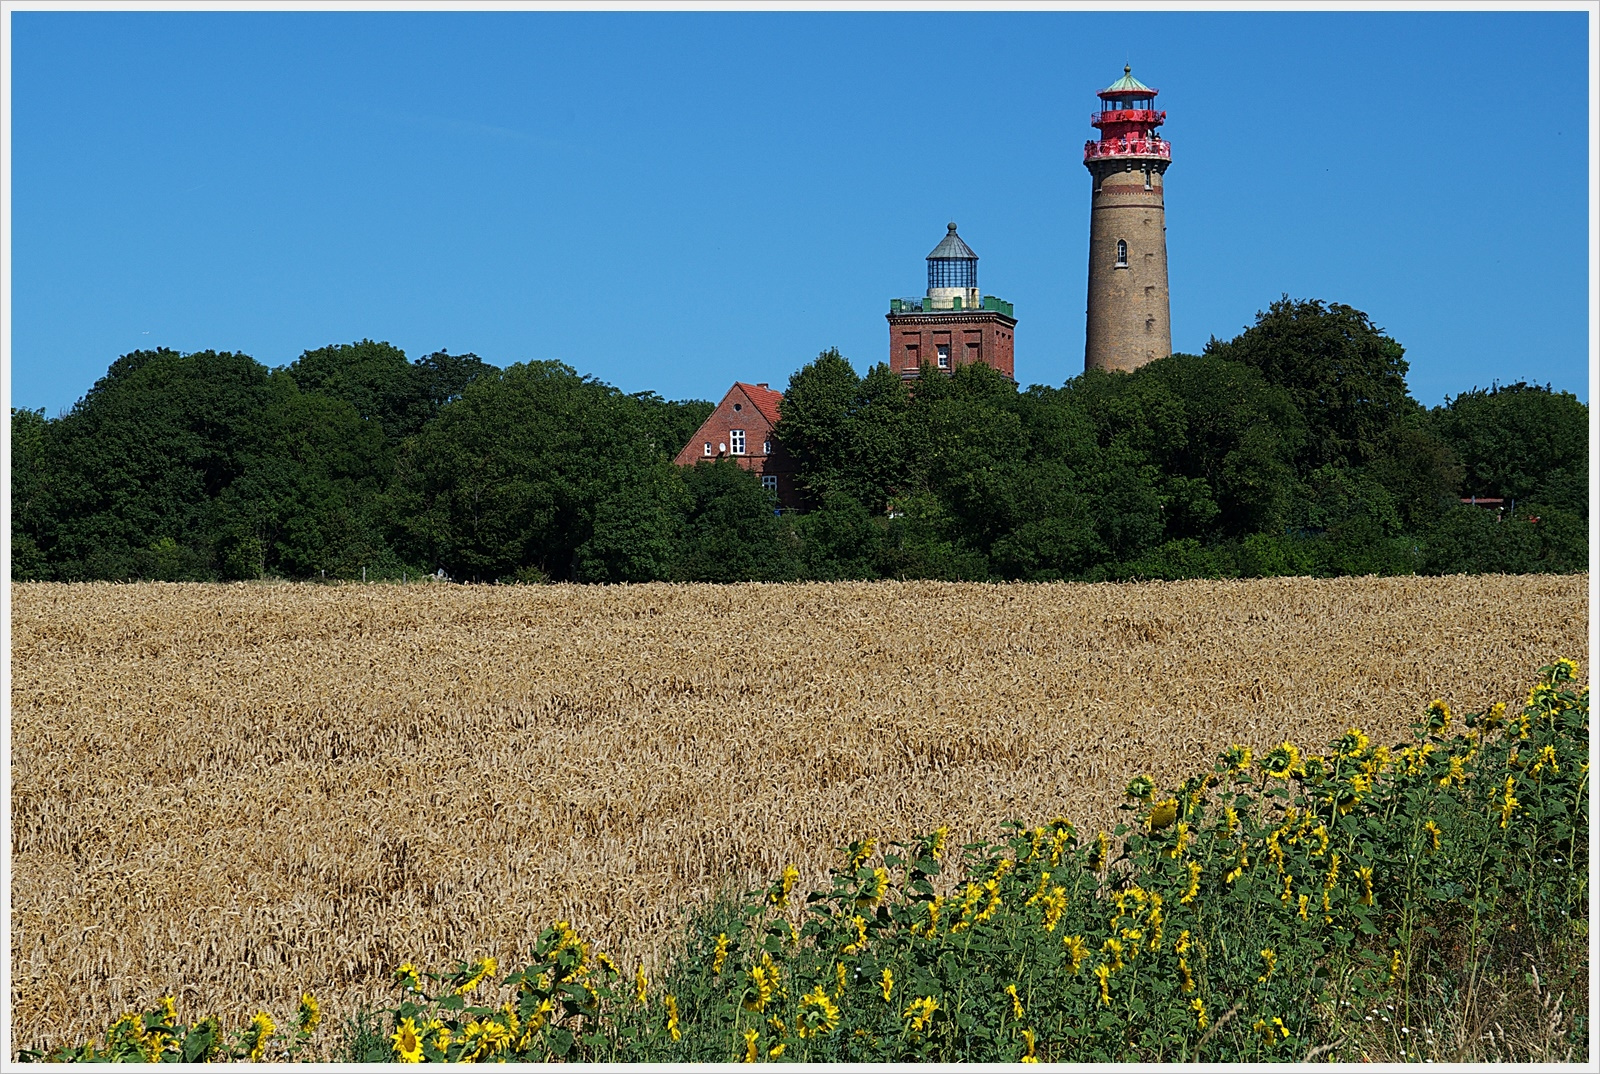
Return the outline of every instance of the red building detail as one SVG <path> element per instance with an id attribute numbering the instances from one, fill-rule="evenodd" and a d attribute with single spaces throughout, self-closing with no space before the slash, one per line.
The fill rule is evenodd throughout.
<path id="1" fill-rule="evenodd" d="M 772 434 L 779 420 L 782 393 L 770 389 L 767 384 L 736 382 L 674 460 L 677 465 L 691 466 L 704 461 L 731 459 L 743 468 L 758 474 L 767 488 L 775 493 L 783 506 L 793 508 L 798 502 L 794 483 L 795 463 Z"/>
<path id="2" fill-rule="evenodd" d="M 948 225 L 948 233 L 928 257 L 928 290 L 922 298 L 892 298 L 888 315 L 890 367 L 906 379 L 916 378 L 923 363 L 948 374 L 959 366 L 981 361 L 1014 380 L 1014 330 L 1016 323 L 1012 303 L 980 293 L 977 283 L 977 255 L 960 239 L 953 222 Z"/>

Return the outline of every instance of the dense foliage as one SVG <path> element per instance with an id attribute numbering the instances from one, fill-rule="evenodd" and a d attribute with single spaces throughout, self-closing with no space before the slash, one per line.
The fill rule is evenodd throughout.
<path id="1" fill-rule="evenodd" d="M 1520 383 L 1467 392 L 1430 411 L 1409 397 L 1403 348 L 1349 306 L 1282 299 L 1235 339 L 1160 359 L 1131 374 L 1084 373 L 1059 388 L 1019 388 L 981 364 L 908 383 L 882 363 L 860 376 L 837 351 L 825 352 L 790 378 L 777 435 L 797 461 L 801 511 L 781 511 L 752 475 L 725 461 L 679 469 L 670 460 L 710 411 L 710 404 L 626 394 L 553 361 L 494 368 L 472 355 L 431 354 L 413 363 L 391 345 L 369 341 L 309 351 L 288 367 L 269 370 L 242 354 L 145 351 L 123 356 L 67 415 L 12 411 L 13 579 L 394 578 L 438 571 L 462 580 L 589 581 L 921 578 L 1042 580 L 1583 570 L 1587 557 L 1587 407 L 1570 394 Z M 1463 495 L 1505 500 L 1501 508 L 1461 504 Z"/>
<path id="2" fill-rule="evenodd" d="M 792 867 L 770 885 L 692 916 L 677 950 L 655 982 L 596 951 L 563 921 L 543 932 L 528 964 L 501 977 L 493 958 L 430 974 L 408 963 L 395 969 L 395 1004 L 347 1027 L 344 1059 L 356 1061 L 586 1060 L 591 1061 L 1248 1061 L 1309 1059 L 1587 1059 L 1585 1016 L 1564 1012 L 1539 968 L 1567 989 L 1582 988 L 1588 923 L 1588 691 L 1575 683 L 1576 664 L 1563 659 L 1544 668 L 1521 708 L 1455 715 L 1441 699 L 1429 705 L 1408 741 L 1385 748 L 1354 727 L 1311 757 L 1287 740 L 1259 758 L 1235 745 L 1206 773 L 1164 790 L 1142 775 L 1127 786 L 1126 818 L 1113 832 L 1081 833 L 1065 818 L 961 848 L 961 883 L 945 883 L 945 830 L 877 852 L 871 839 L 850 844 L 828 887 L 800 898 Z M 49 1053 L 51 1060 L 205 1055 L 219 1033 L 177 1025 L 166 1007 L 117 1022 L 105 1041 Z M 233 1048 L 265 1049 L 261 1034 Z"/>

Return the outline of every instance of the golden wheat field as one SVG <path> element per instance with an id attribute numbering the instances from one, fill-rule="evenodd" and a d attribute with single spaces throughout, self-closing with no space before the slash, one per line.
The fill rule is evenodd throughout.
<path id="1" fill-rule="evenodd" d="M 1126 779 L 1142 770 L 1165 782 L 1202 769 L 1231 741 L 1263 749 L 1288 736 L 1312 746 L 1354 724 L 1391 741 L 1434 696 L 1469 709 L 1518 698 L 1538 666 L 1561 654 L 1587 664 L 1587 575 L 1019 586 L 929 583 L 596 587 L 23 584 L 12 587 L 12 1051 L 80 1036 L 170 992 L 186 1017 L 215 1012 L 234 1025 L 261 1007 L 286 1018 L 306 987 L 333 1021 L 388 992 L 388 972 L 402 959 L 435 966 L 487 954 L 513 966 L 546 923 L 562 917 L 624 960 L 653 959 L 685 906 L 717 889 L 798 864 L 806 883 L 821 878 L 839 844 L 868 833 L 891 839 L 951 823 L 954 836 L 995 835 L 998 820 L 1069 816 L 1082 827 L 1110 826 Z"/>

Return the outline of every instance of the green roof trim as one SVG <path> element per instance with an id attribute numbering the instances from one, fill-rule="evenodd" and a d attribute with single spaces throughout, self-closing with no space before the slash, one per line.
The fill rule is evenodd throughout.
<path id="1" fill-rule="evenodd" d="M 1157 92 L 1131 76 L 1131 66 L 1125 66 L 1123 77 L 1101 92 L 1102 95 L 1130 91 L 1152 93 Z"/>

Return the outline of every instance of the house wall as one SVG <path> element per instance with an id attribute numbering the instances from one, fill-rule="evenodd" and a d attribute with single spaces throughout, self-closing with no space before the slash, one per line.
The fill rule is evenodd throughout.
<path id="1" fill-rule="evenodd" d="M 799 501 L 794 482 L 796 467 L 792 458 L 772 434 L 774 424 L 756 398 L 742 383 L 736 383 L 674 459 L 676 464 L 684 466 L 720 459 L 731 459 L 743 468 L 759 475 L 777 477 L 777 496 L 784 507 L 795 508 Z M 733 454 L 732 430 L 743 430 L 745 435 L 745 453 Z M 764 393 L 761 402 L 770 406 L 781 393 Z M 706 444 L 710 444 L 710 454 L 706 453 Z M 765 450 L 770 441 L 771 450 Z"/>
<path id="2" fill-rule="evenodd" d="M 951 369 L 977 361 L 986 363 L 1009 378 L 1014 379 L 1014 320 L 993 311 L 952 311 L 933 313 L 891 313 L 887 315 L 890 336 L 889 361 L 891 368 L 902 375 L 915 375 L 921 361 L 937 365 L 937 350 L 940 343 L 950 346 Z"/>

